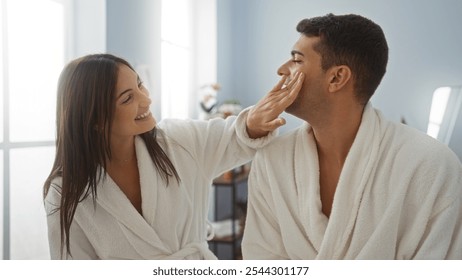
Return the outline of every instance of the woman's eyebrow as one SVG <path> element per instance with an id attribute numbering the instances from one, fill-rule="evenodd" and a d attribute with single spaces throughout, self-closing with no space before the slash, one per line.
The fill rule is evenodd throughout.
<path id="1" fill-rule="evenodd" d="M 129 89 L 127 89 L 119 94 L 118 97 L 119 98 L 126 93 L 132 90 L 131 88 Z"/>
<path id="2" fill-rule="evenodd" d="M 129 89 L 127 89 L 122 92 L 118 95 L 118 99 L 119 98 L 124 94 L 132 90 L 130 87 Z M 140 77 L 139 76 L 138 74 L 137 77 L 137 83 L 140 83 L 141 81 Z"/>

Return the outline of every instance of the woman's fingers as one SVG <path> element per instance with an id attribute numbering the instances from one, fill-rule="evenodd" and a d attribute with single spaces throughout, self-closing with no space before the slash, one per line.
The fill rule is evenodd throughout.
<path id="1" fill-rule="evenodd" d="M 275 104 L 282 102 L 280 105 L 287 107 L 288 106 L 294 101 L 298 94 L 303 84 L 304 77 L 303 73 L 299 72 L 291 81 L 289 85 L 270 96 L 266 99 L 266 103 Z M 286 102 L 291 102 L 287 105 Z"/>
<path id="2" fill-rule="evenodd" d="M 276 86 L 250 110 L 246 120 L 247 127 L 247 131 L 252 138 L 257 138 L 265 135 L 269 132 L 274 130 L 286 123 L 284 119 L 279 116 L 296 98 L 302 86 L 304 78 L 304 74 L 299 71 L 294 77 L 285 87 L 283 87 L 289 77 L 283 76 Z"/>
<path id="3" fill-rule="evenodd" d="M 278 83 L 273 88 L 271 91 L 277 91 L 281 89 L 285 83 L 288 77 L 287 75 L 283 75 Z"/>
<path id="4" fill-rule="evenodd" d="M 290 102 L 289 105 L 295 100 L 299 93 L 303 84 L 304 79 L 304 75 L 303 73 L 299 73 L 299 75 L 296 81 L 292 86 L 287 95 L 285 96 L 288 101 Z"/>

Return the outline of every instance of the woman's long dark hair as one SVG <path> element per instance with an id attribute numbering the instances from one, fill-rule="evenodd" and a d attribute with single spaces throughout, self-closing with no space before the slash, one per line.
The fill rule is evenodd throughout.
<path id="1" fill-rule="evenodd" d="M 61 257 L 63 254 L 65 245 L 67 252 L 70 256 L 70 227 L 79 202 L 83 201 L 91 194 L 95 203 L 98 183 L 105 174 L 106 164 L 106 159 L 111 158 L 110 139 L 112 121 L 115 109 L 115 91 L 120 64 L 133 68 L 128 62 L 118 57 L 108 54 L 97 54 L 86 56 L 70 62 L 63 70 L 58 82 L 57 107 L 57 126 L 56 157 L 51 171 L 44 185 L 44 198 L 46 197 L 53 180 L 58 177 L 62 177 L 61 192 L 61 202 L 54 212 L 59 211 L 61 231 Z M 178 173 L 170 160 L 157 141 L 156 136 L 158 129 L 154 129 L 140 135 L 144 141 L 151 157 L 158 171 L 168 186 L 170 177 L 175 177 L 178 182 L 180 179 Z"/>

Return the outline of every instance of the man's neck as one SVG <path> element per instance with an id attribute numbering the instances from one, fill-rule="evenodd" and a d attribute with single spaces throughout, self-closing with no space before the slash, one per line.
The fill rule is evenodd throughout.
<path id="1" fill-rule="evenodd" d="M 323 159 L 342 166 L 345 161 L 349 151 L 353 143 L 360 125 L 362 117 L 362 110 L 358 108 L 359 109 L 341 111 L 337 110 L 336 113 L 330 115 L 329 119 L 317 126 L 316 124 L 312 125 L 318 151 L 318 155 L 320 159 Z"/>

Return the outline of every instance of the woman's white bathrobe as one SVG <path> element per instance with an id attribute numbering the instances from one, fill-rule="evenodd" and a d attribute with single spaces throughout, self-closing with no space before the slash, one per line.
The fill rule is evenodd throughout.
<path id="1" fill-rule="evenodd" d="M 159 135 L 159 142 L 177 170 L 182 182 L 178 185 L 175 179 L 170 180 L 171 184 L 167 187 L 157 171 L 141 138 L 137 137 L 135 141 L 140 177 L 143 216 L 140 215 L 109 175 L 98 185 L 96 205 L 90 196 L 78 205 L 71 228 L 70 237 L 72 259 L 217 259 L 207 247 L 207 218 L 209 191 L 213 179 L 226 171 L 251 160 L 255 153 L 255 149 L 264 145 L 272 138 L 274 133 L 264 138 L 255 140 L 248 138 L 245 125 L 246 110 L 237 117 L 204 121 L 163 121 L 157 125 L 163 130 Z M 61 179 L 57 178 L 53 183 L 45 200 L 47 214 L 50 250 L 52 259 L 60 259 L 60 231 L 59 212 L 51 213 L 60 203 L 60 189 Z"/>
<path id="2" fill-rule="evenodd" d="M 403 125 L 389 122 L 368 103 L 359 130 L 345 162 L 337 187 L 330 218 L 326 217 L 321 210 L 318 156 L 312 129 L 306 123 L 297 130 L 280 137 L 258 152 L 253 161 L 249 183 L 249 199 L 248 212 L 242 246 L 244 259 L 462 259 L 462 167 L 455 154 L 442 144 L 418 131 Z"/>

